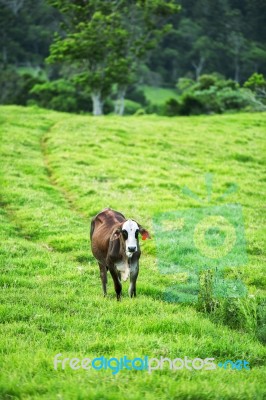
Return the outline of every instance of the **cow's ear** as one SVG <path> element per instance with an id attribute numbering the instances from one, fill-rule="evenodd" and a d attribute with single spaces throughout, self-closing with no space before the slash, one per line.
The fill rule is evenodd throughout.
<path id="1" fill-rule="evenodd" d="M 139 225 L 139 231 L 142 237 L 142 240 L 151 239 L 151 237 L 149 233 L 146 229 Z"/>
<path id="2" fill-rule="evenodd" d="M 118 228 L 113 232 L 111 240 L 115 240 L 119 238 L 121 233 L 121 228 L 122 227 Z"/>

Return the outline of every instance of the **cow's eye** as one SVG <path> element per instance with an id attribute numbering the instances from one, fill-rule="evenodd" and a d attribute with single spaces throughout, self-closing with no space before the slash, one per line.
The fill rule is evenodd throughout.
<path id="1" fill-rule="evenodd" d="M 122 234 L 125 240 L 128 238 L 128 232 L 126 230 L 122 230 Z"/>
<path id="2" fill-rule="evenodd" d="M 135 238 L 137 239 L 138 238 L 139 230 L 138 228 L 135 233 Z"/>

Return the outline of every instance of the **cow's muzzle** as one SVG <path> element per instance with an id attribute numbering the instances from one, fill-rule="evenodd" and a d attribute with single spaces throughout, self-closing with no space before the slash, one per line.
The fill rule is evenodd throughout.
<path id="1" fill-rule="evenodd" d="M 128 247 L 128 252 L 133 253 L 136 251 L 136 247 Z"/>

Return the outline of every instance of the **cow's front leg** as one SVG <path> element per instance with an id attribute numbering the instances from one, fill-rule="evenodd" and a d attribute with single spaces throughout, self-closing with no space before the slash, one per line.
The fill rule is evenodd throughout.
<path id="1" fill-rule="evenodd" d="M 136 283 L 139 271 L 139 265 L 138 261 L 134 261 L 136 262 L 132 262 L 130 266 L 130 278 L 129 295 L 131 297 L 136 297 Z"/>
<path id="2" fill-rule="evenodd" d="M 99 265 L 100 271 L 100 275 L 102 283 L 103 293 L 105 297 L 107 293 L 107 270 L 105 266 L 106 265 L 104 265 L 100 263 L 98 263 Z"/>
<path id="3" fill-rule="evenodd" d="M 121 297 L 122 291 L 122 285 L 119 279 L 119 277 L 115 267 L 111 267 L 113 268 L 109 268 L 110 272 L 114 282 L 114 287 L 116 292 L 117 300 L 119 301 Z"/>

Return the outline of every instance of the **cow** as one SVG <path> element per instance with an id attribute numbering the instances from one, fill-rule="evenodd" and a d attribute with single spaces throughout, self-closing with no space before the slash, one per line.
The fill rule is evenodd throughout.
<path id="1" fill-rule="evenodd" d="M 121 277 L 124 282 L 130 277 L 129 293 L 130 297 L 136 296 L 136 282 L 139 271 L 139 259 L 141 254 L 138 237 L 140 232 L 143 240 L 150 238 L 150 233 L 134 220 L 126 219 L 123 214 L 110 208 L 106 208 L 99 213 L 92 219 L 91 224 L 90 236 L 92 253 L 98 262 L 100 270 L 100 274 L 104 297 L 107 293 L 107 271 L 110 271 L 114 284 L 117 300 L 120 300 L 122 291 Z"/>

